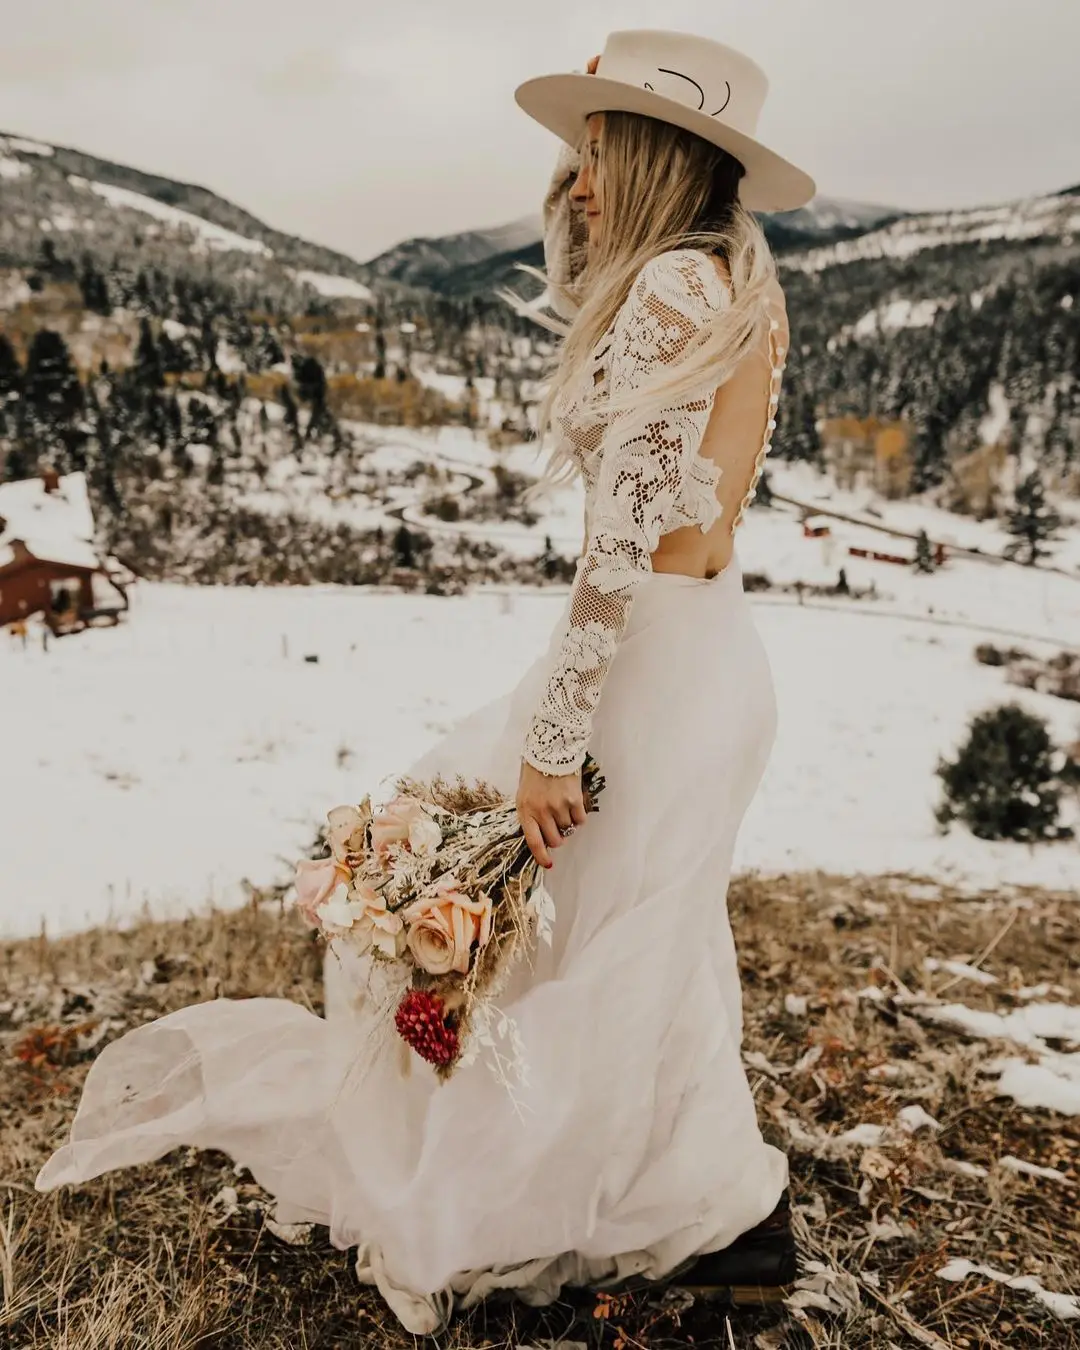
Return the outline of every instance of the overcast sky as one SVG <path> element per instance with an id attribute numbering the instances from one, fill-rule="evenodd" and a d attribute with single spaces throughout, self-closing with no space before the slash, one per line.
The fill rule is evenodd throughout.
<path id="1" fill-rule="evenodd" d="M 616 0 L 151 0 L 0 0 L 0 129 L 75 147 L 126 164 L 211 188 L 273 225 L 365 259 L 403 238 L 500 224 L 538 210 L 556 147 L 553 137 L 516 108 L 514 85 L 533 75 L 581 68 L 615 27 L 663 27 L 701 33 L 740 48 L 765 68 L 771 83 L 758 134 L 814 177 L 822 194 L 918 209 L 993 203 L 1080 183 L 1080 0 Z"/>

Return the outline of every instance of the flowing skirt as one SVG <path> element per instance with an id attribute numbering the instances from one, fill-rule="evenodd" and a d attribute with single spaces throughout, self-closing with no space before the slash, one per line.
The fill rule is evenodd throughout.
<path id="1" fill-rule="evenodd" d="M 596 813 L 556 851 L 545 881 L 557 907 L 552 943 L 515 969 L 498 1003 L 515 1020 L 528 1077 L 511 1095 L 481 1061 L 460 1069 L 446 1084 L 393 1038 L 369 1035 L 384 1012 L 372 991 L 370 958 L 327 959 L 325 1018 L 285 999 L 220 999 L 189 1007 L 134 1030 L 107 1047 L 91 1068 L 69 1140 L 43 1167 L 36 1186 L 45 1191 L 159 1157 L 181 1144 L 224 1150 L 277 1199 L 279 1221 L 328 1224 L 333 1245 L 358 1248 L 357 1274 L 378 1288 L 406 1328 L 420 1334 L 441 1328 L 451 1310 L 505 1288 L 534 1304 L 550 1302 L 564 1284 L 591 1284 L 637 1272 L 659 1278 L 692 1254 L 723 1248 L 770 1213 L 787 1182 L 787 1158 L 762 1139 L 740 1054 L 743 1004 L 725 900 L 737 830 L 761 779 L 776 733 L 776 705 L 771 673 L 735 561 L 710 581 L 654 572 L 641 586 L 597 708 L 590 748 L 608 782 Z M 514 794 L 523 737 L 569 621 L 569 598 L 548 646 L 509 692 L 474 711 L 404 773 L 479 776 Z"/>

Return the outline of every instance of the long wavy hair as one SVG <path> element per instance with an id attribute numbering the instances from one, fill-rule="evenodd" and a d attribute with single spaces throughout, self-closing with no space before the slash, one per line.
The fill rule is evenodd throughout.
<path id="1" fill-rule="evenodd" d="M 617 398 L 612 392 L 604 401 L 603 412 L 643 427 L 662 407 L 711 393 L 762 339 L 770 321 L 765 300 L 778 271 L 759 221 L 739 200 L 739 184 L 746 170 L 732 154 L 674 125 L 639 114 L 605 111 L 598 146 L 591 163 L 592 182 L 601 206 L 599 237 L 584 250 L 581 212 L 564 213 L 566 238 L 546 251 L 547 271 L 519 263 L 517 267 L 543 281 L 552 307 L 573 316 L 568 322 L 547 316 L 533 303 L 504 288 L 497 293 L 517 310 L 562 338 L 555 367 L 537 410 L 536 438 L 541 455 L 561 400 L 579 383 L 594 350 L 610 329 L 641 268 L 670 249 L 691 248 L 722 256 L 730 275 L 729 300 L 675 364 L 665 364 L 655 377 Z M 557 438 L 542 475 L 526 495 L 532 500 L 576 476 L 579 468 L 563 438 Z M 589 153 L 587 131 L 579 147 L 579 158 Z M 553 255 L 563 253 L 569 261 L 553 268 Z"/>

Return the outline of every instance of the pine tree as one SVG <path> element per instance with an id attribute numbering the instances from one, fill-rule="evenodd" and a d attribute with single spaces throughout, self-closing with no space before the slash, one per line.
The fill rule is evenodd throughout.
<path id="1" fill-rule="evenodd" d="M 1026 476 L 1016 488 L 1014 508 L 1007 514 L 1006 527 L 1014 539 L 1006 546 L 1005 556 L 1033 565 L 1050 553 L 1040 545 L 1056 538 L 1063 519 L 1046 500 L 1045 489 L 1039 472 L 1035 470 Z"/>
<path id="2" fill-rule="evenodd" d="M 137 381 L 145 387 L 151 389 L 160 388 L 164 382 L 163 370 L 156 342 L 148 318 L 144 316 L 140 321 L 140 334 L 133 365 L 133 373 Z"/>
<path id="3" fill-rule="evenodd" d="M 944 797 L 935 814 L 943 830 L 958 818 L 979 838 L 1034 841 L 1063 837 L 1057 823 L 1061 791 L 1054 763 L 1055 750 L 1045 722 L 1013 702 L 973 717 L 967 740 L 953 761 L 939 760 L 937 772 L 943 784 Z"/>
<path id="4" fill-rule="evenodd" d="M 767 507 L 772 506 L 773 496 L 768 472 L 763 469 L 756 485 L 756 495 L 754 499 L 756 505 Z"/>
<path id="5" fill-rule="evenodd" d="M 327 384 L 325 373 L 320 361 L 315 356 L 303 356 L 294 360 L 293 369 L 298 394 L 301 400 L 314 406 L 324 403 L 326 398 Z"/>
<path id="6" fill-rule="evenodd" d="M 1055 395 L 1052 415 L 1045 436 L 1045 447 L 1048 454 L 1056 458 L 1063 464 L 1070 464 L 1074 458 L 1080 457 L 1080 442 L 1074 441 L 1070 428 L 1071 421 L 1068 394 L 1066 390 L 1060 388 Z"/>
<path id="7" fill-rule="evenodd" d="M 35 471 L 35 463 L 25 444 L 18 442 L 11 447 L 7 453 L 3 468 L 3 478 L 10 481 L 21 480 L 32 476 Z"/>
<path id="8" fill-rule="evenodd" d="M 163 373 L 173 372 L 178 373 L 184 372 L 190 368 L 189 354 L 184 344 L 171 337 L 166 329 L 162 328 L 156 339 L 158 362 Z"/>
<path id="9" fill-rule="evenodd" d="M 219 441 L 213 447 L 207 468 L 206 477 L 207 484 L 211 486 L 220 486 L 224 483 L 226 467 L 224 453 Z"/>
<path id="10" fill-rule="evenodd" d="M 90 254 L 84 254 L 79 280 L 84 305 L 88 311 L 107 316 L 112 312 L 112 306 L 107 279 L 97 268 Z"/>
<path id="11" fill-rule="evenodd" d="M 284 410 L 283 420 L 285 425 L 292 433 L 295 447 L 299 449 L 302 443 L 299 426 L 299 412 L 289 384 L 284 384 L 281 388 L 281 400 Z"/>
<path id="12" fill-rule="evenodd" d="M 33 337 L 28 354 L 24 383 L 24 397 L 31 433 L 37 435 L 48 445 L 66 445 L 72 467 L 79 467 L 77 445 L 81 434 L 76 424 L 84 404 L 83 390 L 63 336 L 49 329 L 39 329 Z"/>
<path id="13" fill-rule="evenodd" d="M 13 345 L 10 340 L 4 333 L 0 332 L 0 406 L 9 401 L 13 401 L 20 396 L 23 386 L 23 372 Z"/>
<path id="14" fill-rule="evenodd" d="M 166 429 L 165 434 L 165 441 L 175 445 L 181 442 L 183 438 L 183 422 L 182 411 L 174 393 L 167 400 L 165 406 Z"/>
<path id="15" fill-rule="evenodd" d="M 942 482 L 945 476 L 947 461 L 946 436 L 949 429 L 949 421 L 939 407 L 928 410 L 916 435 L 913 448 L 912 489 L 917 492 L 924 491 Z"/>
<path id="16" fill-rule="evenodd" d="M 916 546 L 914 562 L 915 570 L 924 573 L 932 573 L 937 569 L 930 541 L 925 530 L 920 530 L 916 540 Z"/>
<path id="17" fill-rule="evenodd" d="M 413 536 L 403 521 L 395 533 L 393 540 L 393 546 L 396 564 L 403 568 L 413 568 L 415 564 L 415 557 L 413 543 Z"/>
<path id="18" fill-rule="evenodd" d="M 309 440 L 331 429 L 333 421 L 327 405 L 327 382 L 325 372 L 320 361 L 315 356 L 305 356 L 294 359 L 293 368 L 298 394 L 301 401 L 310 405 L 310 413 L 303 440 Z"/>
<path id="19" fill-rule="evenodd" d="M 386 340 L 380 320 L 377 325 L 374 338 L 376 357 L 373 374 L 375 379 L 381 380 L 386 378 Z"/>
<path id="20" fill-rule="evenodd" d="M 821 444 L 817 426 L 817 416 L 814 401 L 808 393 L 800 392 L 786 402 L 782 400 L 778 410 L 777 423 L 774 439 L 777 447 L 785 458 L 809 461 L 819 460 L 821 455 Z"/>
<path id="21" fill-rule="evenodd" d="M 206 316 L 203 321 L 200 337 L 200 346 L 204 360 L 206 371 L 211 372 L 217 370 L 217 356 L 218 340 L 211 316 Z"/>
<path id="22" fill-rule="evenodd" d="M 96 429 L 98 445 L 98 453 L 94 476 L 100 500 L 115 515 L 122 514 L 123 504 L 116 480 L 117 454 L 110 416 L 107 409 L 102 409 L 98 416 Z"/>

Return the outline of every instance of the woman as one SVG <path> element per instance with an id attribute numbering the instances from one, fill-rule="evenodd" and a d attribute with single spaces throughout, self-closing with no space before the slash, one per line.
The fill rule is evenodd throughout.
<path id="1" fill-rule="evenodd" d="M 813 182 L 752 137 L 767 81 L 755 64 L 727 46 L 675 33 L 617 32 L 583 75 L 548 76 L 519 87 L 518 103 L 568 142 L 545 205 L 549 303 L 570 322 L 540 420 L 558 433 L 546 481 L 577 471 L 586 483 L 586 542 L 571 592 L 546 650 L 509 693 L 477 710 L 406 772 L 486 777 L 513 793 L 531 849 L 545 867 L 557 914 L 553 944 L 514 972 L 499 1001 L 518 1026 L 530 1078 L 514 1100 L 482 1067 L 462 1070 L 441 1086 L 423 1064 L 404 1074 L 394 1050 L 373 1051 L 362 1075 L 349 1072 L 376 1011 L 366 995 L 369 958 L 328 963 L 325 1020 L 284 999 L 218 1000 L 176 1012 L 109 1045 L 91 1070 L 72 1136 L 38 1176 L 42 1190 L 157 1157 L 181 1143 L 226 1150 L 278 1199 L 279 1220 L 327 1223 L 335 1246 L 357 1246 L 359 1277 L 377 1285 L 408 1330 L 435 1332 L 451 1312 L 501 1288 L 543 1304 L 566 1283 L 612 1289 L 669 1277 L 702 1293 L 769 1298 L 795 1277 L 784 1207 L 787 1159 L 762 1140 L 740 1056 L 741 993 L 725 898 L 736 834 L 773 746 L 776 713 L 770 670 L 745 597 L 732 540 L 768 450 L 789 332 L 775 266 L 750 208 L 794 208 L 813 195 Z M 588 749 L 608 779 L 599 813 L 584 817 L 579 770 Z M 567 175 L 571 152 L 581 148 L 581 172 Z"/>

